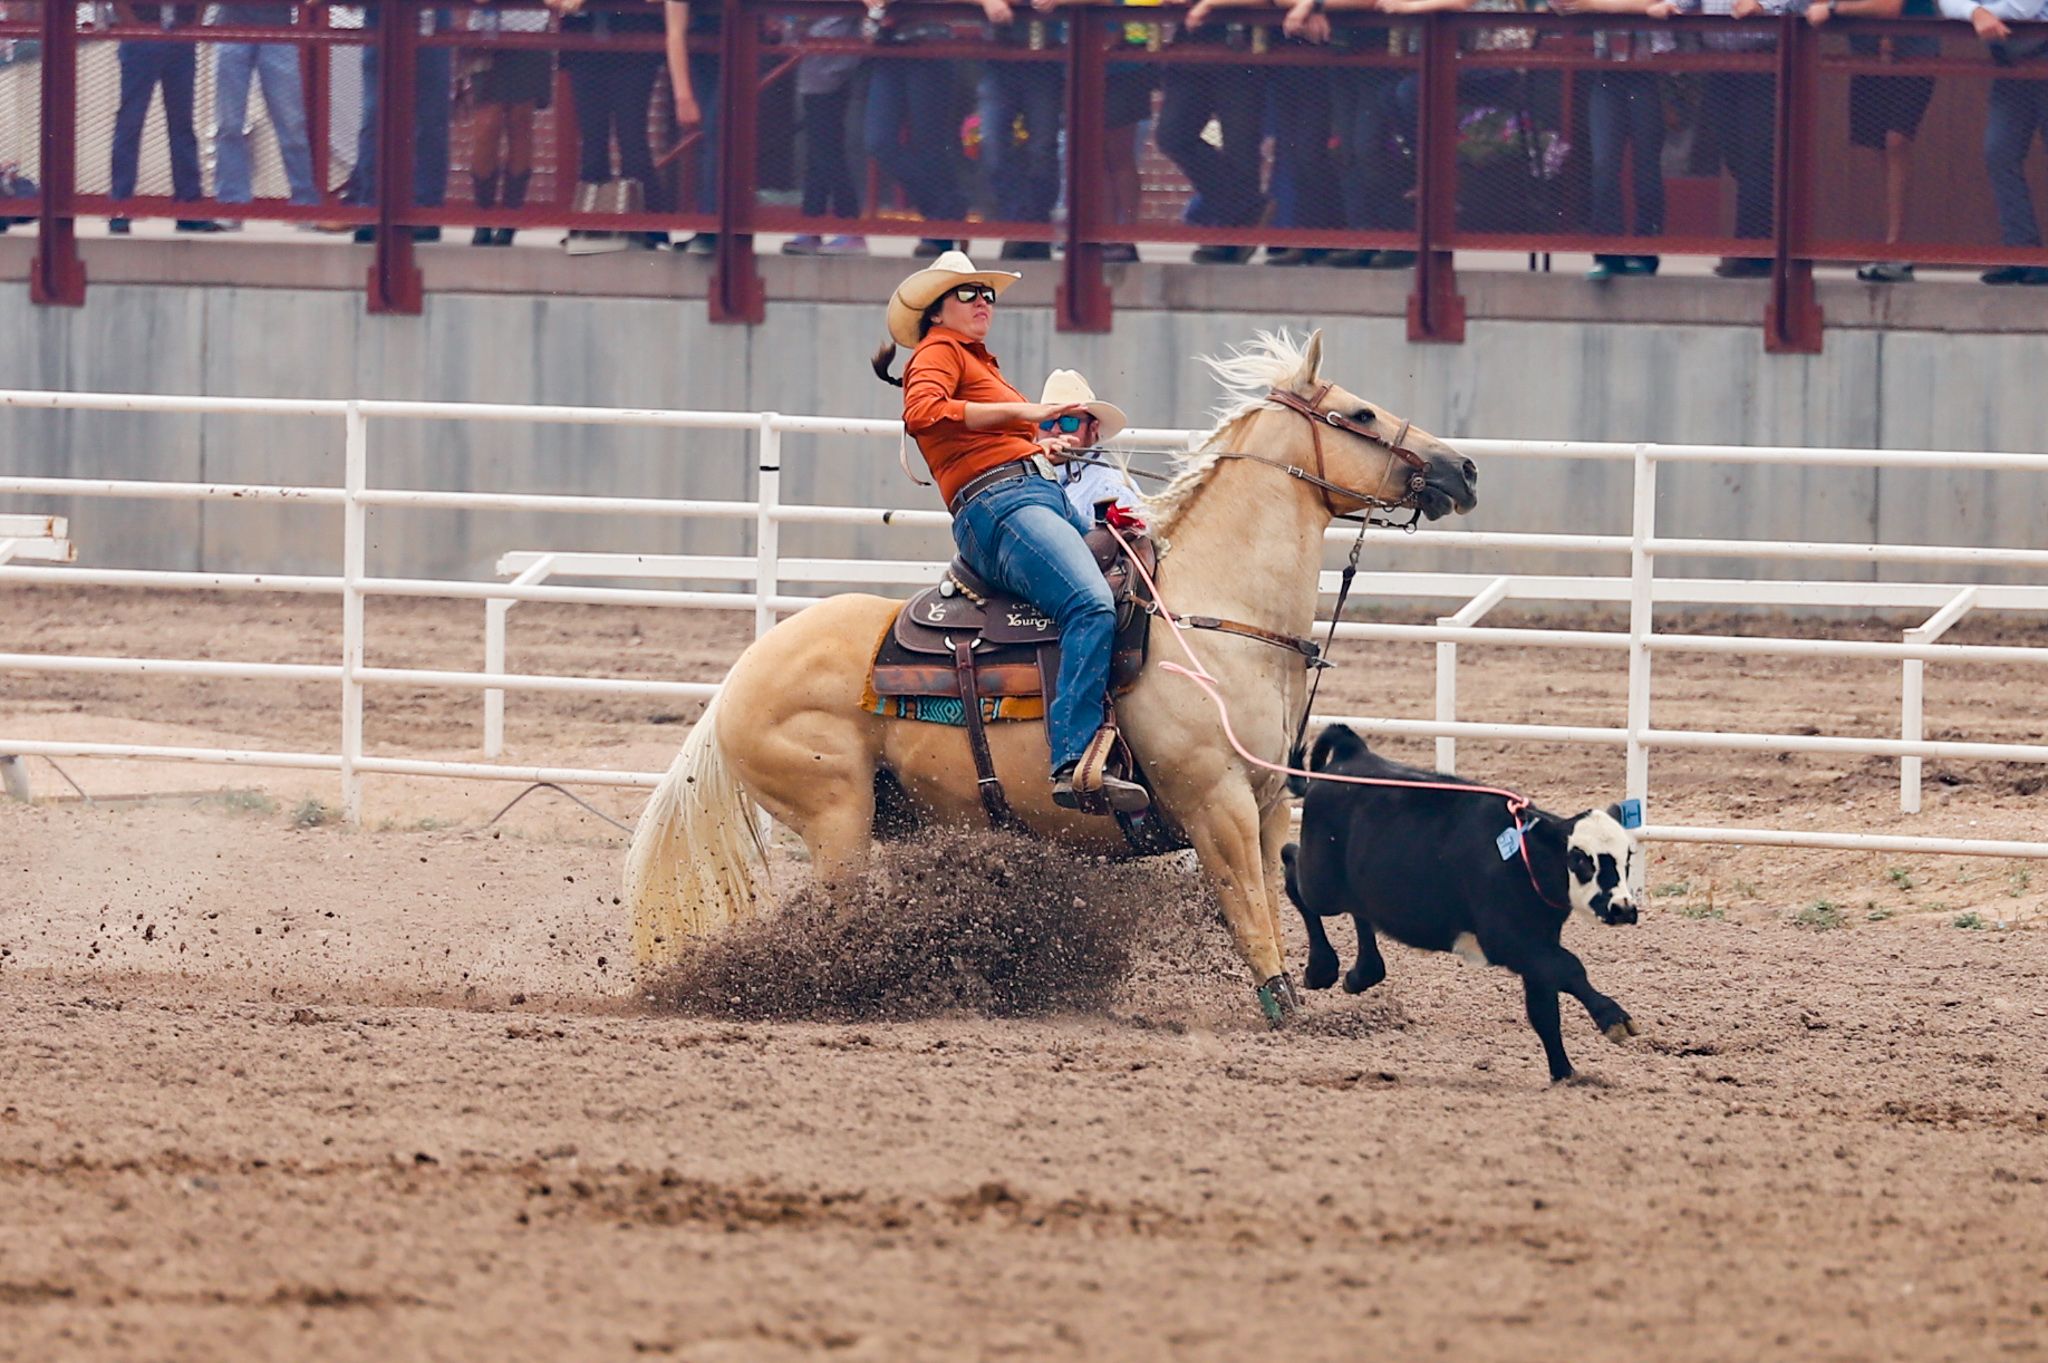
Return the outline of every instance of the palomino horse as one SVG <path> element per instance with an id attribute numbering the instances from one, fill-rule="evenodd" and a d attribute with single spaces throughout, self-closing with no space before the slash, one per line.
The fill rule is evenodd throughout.
<path id="1" fill-rule="evenodd" d="M 829 599 L 775 626 L 743 652 L 640 816 L 624 877 L 638 965 L 652 970 L 678 961 L 690 940 L 757 913 L 765 870 L 756 806 L 795 831 L 809 850 L 813 872 L 829 884 L 862 873 L 871 851 L 878 774 L 892 775 L 926 820 L 972 826 L 985 820 L 966 732 L 959 727 L 881 717 L 860 704 L 874 649 L 902 603 L 849 593 Z M 1431 519 L 1475 505 L 1476 470 L 1444 442 L 1319 377 L 1321 333 L 1302 346 L 1263 332 L 1253 348 L 1207 362 L 1232 399 L 1211 436 L 1146 510 L 1164 550 L 1156 577 L 1167 607 L 1301 639 L 1313 630 L 1324 532 L 1336 514 L 1376 506 L 1412 506 Z M 1280 853 L 1290 831 L 1282 777 L 1244 762 L 1228 742 L 1216 707 L 1195 683 L 1158 666 L 1181 655 L 1164 621 L 1154 617 L 1145 671 L 1117 706 L 1123 732 L 1165 813 L 1185 834 L 1217 891 L 1231 932 L 1270 1017 L 1294 1003 L 1282 956 L 1278 910 L 1284 895 Z M 1245 634 L 1217 632 L 1200 636 L 1201 661 L 1218 684 L 1241 742 L 1264 760 L 1284 762 L 1306 697 L 1303 654 Z M 987 738 L 1014 811 L 1035 834 L 1090 852 L 1116 854 L 1126 847 L 1114 820 L 1063 810 L 1051 803 L 1046 738 L 1039 722 L 991 723 Z"/>

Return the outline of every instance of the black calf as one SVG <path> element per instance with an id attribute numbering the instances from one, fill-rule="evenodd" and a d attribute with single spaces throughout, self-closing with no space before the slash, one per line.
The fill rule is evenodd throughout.
<path id="1" fill-rule="evenodd" d="M 1284 849 L 1287 893 L 1303 916 L 1312 948 L 1304 984 L 1325 990 L 1337 979 L 1338 959 L 1324 931 L 1321 917 L 1349 912 L 1357 924 L 1358 956 L 1343 982 L 1348 993 L 1359 993 L 1385 979 L 1386 968 L 1375 941 L 1376 930 L 1415 948 L 1456 953 L 1469 961 L 1509 968 L 1523 978 L 1527 1016 L 1543 1044 L 1554 1082 L 1574 1073 L 1561 1040 L 1558 994 L 1569 993 L 1583 1004 L 1597 1027 L 1618 1044 L 1639 1029 L 1619 1003 L 1592 988 L 1580 960 L 1560 944 L 1561 928 L 1574 909 L 1607 924 L 1634 923 L 1638 916 L 1628 881 L 1635 844 L 1618 821 L 1618 807 L 1565 819 L 1528 807 L 1521 815 L 1529 862 L 1513 847 L 1513 820 L 1501 797 L 1467 792 L 1316 781 L 1303 802 L 1302 842 Z M 1396 780 L 1472 784 L 1379 758 L 1356 733 L 1340 724 L 1322 732 L 1308 764 L 1313 771 Z"/>

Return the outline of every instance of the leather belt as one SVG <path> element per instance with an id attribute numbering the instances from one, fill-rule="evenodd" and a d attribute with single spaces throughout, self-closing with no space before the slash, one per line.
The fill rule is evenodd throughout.
<path id="1" fill-rule="evenodd" d="M 992 486 L 1015 478 L 1029 476 L 1041 476 L 1037 467 L 1032 461 L 1027 459 L 1010 462 L 978 475 L 966 483 L 955 498 L 948 503 L 949 513 L 957 516 L 965 505 L 981 492 Z"/>

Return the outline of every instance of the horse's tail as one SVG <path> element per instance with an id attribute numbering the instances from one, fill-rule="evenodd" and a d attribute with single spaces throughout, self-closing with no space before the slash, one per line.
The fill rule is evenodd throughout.
<path id="1" fill-rule="evenodd" d="M 636 962 L 643 970 L 669 966 L 679 960 L 687 942 L 754 915 L 767 869 L 755 805 L 729 766 L 717 737 L 717 716 L 723 690 L 706 709 L 642 811 L 629 850 L 624 877 L 624 897 L 632 917 L 632 939 Z"/>

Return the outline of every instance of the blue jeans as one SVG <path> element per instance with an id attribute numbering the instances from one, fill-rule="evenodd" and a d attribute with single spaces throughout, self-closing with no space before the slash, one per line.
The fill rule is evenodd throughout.
<path id="1" fill-rule="evenodd" d="M 981 84 L 979 112 L 997 218 L 1006 221 L 1049 223 L 1060 189 L 1059 133 L 1063 99 L 1063 70 L 1043 63 L 990 62 Z M 1014 140 L 1010 131 L 1021 114 L 1027 136 L 1021 144 Z"/>
<path id="2" fill-rule="evenodd" d="M 444 203 L 450 156 L 450 131 L 453 90 L 452 48 L 419 46 L 415 52 L 414 110 L 415 122 L 413 183 L 415 206 L 438 206 Z M 366 204 L 375 201 L 379 45 L 370 41 L 363 46 L 361 58 L 362 104 L 356 160 L 343 196 L 347 202 Z M 436 14 L 436 31 L 445 29 L 444 15 Z M 378 14 L 374 8 L 367 12 L 372 19 Z"/>
<path id="3" fill-rule="evenodd" d="M 1057 483 L 1031 475 L 1001 482 L 975 496 L 955 516 L 951 527 L 956 545 L 969 566 L 986 580 L 1026 600 L 1060 624 L 1061 660 L 1047 726 L 1053 769 L 1078 760 L 1103 720 L 1115 623 L 1113 600 L 1102 574 L 1081 536 L 1088 522 L 1069 506 Z"/>
<path id="4" fill-rule="evenodd" d="M 869 155 L 879 162 L 887 175 L 901 185 L 922 218 L 943 220 L 965 219 L 969 204 L 959 165 L 957 125 L 949 126 L 953 84 L 952 63 L 942 59 L 911 57 L 872 61 L 864 121 L 864 140 Z"/>
<path id="5" fill-rule="evenodd" d="M 693 95 L 700 109 L 702 140 L 695 162 L 694 182 L 682 188 L 680 194 L 685 209 L 709 214 L 717 212 L 719 171 L 717 150 L 720 144 L 721 92 L 720 58 L 716 54 L 692 53 L 687 58 Z"/>
<path id="6" fill-rule="evenodd" d="M 1603 235 L 1621 235 L 1624 230 L 1621 195 L 1624 147 L 1633 144 L 1633 172 L 1634 236 L 1661 236 L 1664 229 L 1664 185 L 1661 168 L 1661 154 L 1665 132 L 1658 76 L 1642 71 L 1602 71 L 1594 81 L 1587 104 L 1591 147 L 1591 231 Z"/>
<path id="7" fill-rule="evenodd" d="M 197 200 L 203 195 L 194 118 L 197 48 L 194 44 L 147 40 L 124 40 L 118 43 L 119 95 L 110 159 L 110 189 L 113 199 L 130 199 L 135 193 L 142 134 L 155 88 L 162 85 L 174 197 L 179 200 Z"/>
<path id="8" fill-rule="evenodd" d="M 253 197 L 251 139 L 248 116 L 248 98 L 253 77 L 260 80 L 263 98 L 278 144 L 293 204 L 308 205 L 319 203 L 319 188 L 315 181 L 305 115 L 298 48 L 290 44 L 227 43 L 216 45 L 216 198 L 223 203 L 249 203 Z M 232 6 L 224 6 L 222 23 L 245 23 Z"/>
<path id="9" fill-rule="evenodd" d="M 2048 85 L 2037 81 L 2002 79 L 1991 82 L 1984 142 L 1984 157 L 1999 216 L 2002 244 L 2010 246 L 2040 246 L 2041 238 L 2024 172 L 2025 160 L 2037 129 L 2048 135 Z"/>

